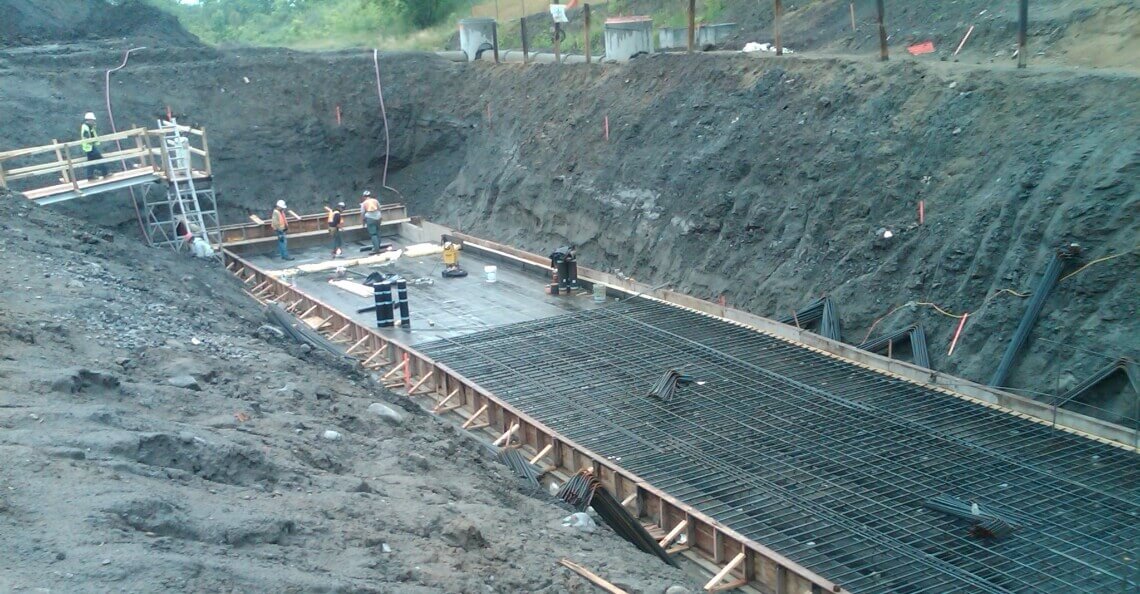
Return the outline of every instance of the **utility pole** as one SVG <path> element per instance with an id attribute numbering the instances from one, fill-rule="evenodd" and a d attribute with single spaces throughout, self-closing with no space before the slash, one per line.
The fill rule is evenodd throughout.
<path id="1" fill-rule="evenodd" d="M 881 61 L 888 61 L 889 57 L 887 41 L 887 34 L 885 24 L 884 25 L 885 15 L 884 0 L 877 0 L 877 13 L 880 41 L 880 53 Z"/>
<path id="2" fill-rule="evenodd" d="M 695 4 L 696 0 L 689 0 L 688 7 L 688 27 L 687 50 L 688 53 L 693 53 L 695 46 Z"/>
<path id="3" fill-rule="evenodd" d="M 773 22 L 774 26 L 774 31 L 776 50 L 776 55 L 782 57 L 783 53 L 781 34 L 782 0 L 774 0 L 774 18 Z"/>

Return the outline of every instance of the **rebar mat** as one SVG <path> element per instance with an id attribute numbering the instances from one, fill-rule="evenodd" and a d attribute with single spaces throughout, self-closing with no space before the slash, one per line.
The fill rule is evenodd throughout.
<path id="1" fill-rule="evenodd" d="M 857 593 L 1140 592 L 1140 455 L 845 362 L 709 316 L 640 298 L 602 308 L 516 324 L 424 345 L 420 350 L 564 435 L 739 532 Z M 969 521 L 924 507 L 926 501 L 944 494 L 1016 515 L 1019 529 L 998 541 L 975 538 Z M 644 396 L 666 370 L 683 368 L 705 382 L 685 387 L 684 397 L 665 402 Z"/>

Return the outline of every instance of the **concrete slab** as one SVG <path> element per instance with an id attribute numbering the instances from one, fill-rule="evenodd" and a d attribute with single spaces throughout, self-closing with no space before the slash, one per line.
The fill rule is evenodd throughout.
<path id="1" fill-rule="evenodd" d="M 409 281 L 410 312 L 413 320 L 411 329 L 379 329 L 384 336 L 410 346 L 430 341 L 456 337 L 513 323 L 540 319 L 597 307 L 591 296 L 582 291 L 574 295 L 551 296 L 545 293 L 544 286 L 548 281 L 538 275 L 464 252 L 459 263 L 470 273 L 466 278 L 446 279 L 441 277 L 442 265 L 441 255 L 437 254 L 416 258 L 403 257 L 392 264 L 349 268 L 349 280 L 361 280 L 373 271 L 399 274 Z M 330 271 L 294 277 L 294 282 L 299 289 L 349 315 L 356 321 L 375 327 L 374 312 L 355 313 L 359 309 L 372 305 L 373 301 L 328 284 L 334 273 Z M 270 254 L 246 257 L 254 265 L 267 270 L 282 269 L 285 264 L 294 265 L 326 261 L 328 254 L 324 246 L 291 251 L 295 261 L 283 262 Z M 496 282 L 487 282 L 484 273 L 485 265 L 497 265 Z M 364 243 L 345 245 L 345 253 L 355 257 Z M 406 246 L 410 242 L 389 239 L 397 248 Z"/>

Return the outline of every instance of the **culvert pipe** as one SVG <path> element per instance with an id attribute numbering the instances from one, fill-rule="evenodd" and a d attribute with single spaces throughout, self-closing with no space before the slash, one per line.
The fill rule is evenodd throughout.
<path id="1" fill-rule="evenodd" d="M 500 50 L 500 62 L 519 63 L 524 63 L 524 54 L 522 50 Z M 557 63 L 554 53 L 542 53 L 530 52 L 529 57 L 529 62 L 548 64 Z M 466 53 L 462 51 L 441 51 L 435 53 L 439 56 L 454 62 L 468 62 Z M 560 63 L 571 64 L 586 64 L 585 55 L 563 55 Z M 491 61 L 489 53 L 484 52 L 481 60 Z M 604 55 L 596 60 L 601 61 L 605 59 Z"/>

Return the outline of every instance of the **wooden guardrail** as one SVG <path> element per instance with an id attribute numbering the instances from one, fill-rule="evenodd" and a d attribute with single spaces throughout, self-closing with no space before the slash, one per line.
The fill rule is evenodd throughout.
<path id="1" fill-rule="evenodd" d="M 8 189 L 11 182 L 40 178 L 50 177 L 52 183 L 42 184 L 31 184 L 32 188 L 44 186 L 56 186 L 60 181 L 78 192 L 80 177 L 76 172 L 92 166 L 121 163 L 130 170 L 151 170 L 156 176 L 165 177 L 166 148 L 162 139 L 170 130 L 157 129 L 151 130 L 141 127 L 112 134 L 99 136 L 98 140 L 103 147 L 109 147 L 114 143 L 122 149 L 103 153 L 103 159 L 86 161 L 82 147 L 84 140 L 61 142 L 53 140 L 52 144 L 0 152 L 0 188 Z M 192 163 L 196 155 L 201 166 L 195 169 L 195 173 L 207 177 L 212 175 L 206 131 L 178 125 L 179 131 L 190 140 L 188 147 Z M 193 138 L 199 139 L 196 147 Z"/>

